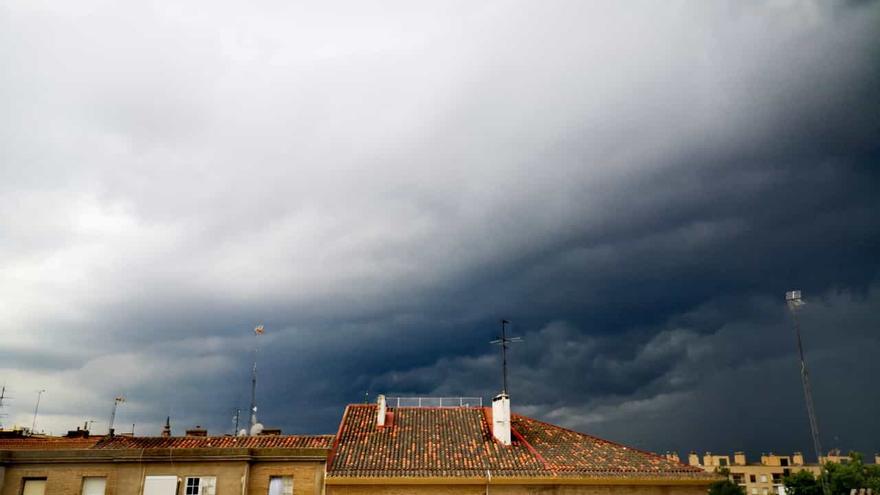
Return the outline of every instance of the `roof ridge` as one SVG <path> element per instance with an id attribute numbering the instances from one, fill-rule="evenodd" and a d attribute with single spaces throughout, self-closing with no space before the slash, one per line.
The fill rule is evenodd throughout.
<path id="1" fill-rule="evenodd" d="M 566 431 L 611 445 L 623 448 L 627 450 L 638 452 L 645 455 L 675 464 L 674 462 L 658 454 L 648 451 L 609 440 L 599 437 L 554 424 L 527 416 L 515 413 L 511 415 L 523 418 L 555 428 Z M 693 471 L 702 471 L 704 470 L 679 462 L 677 463 Z"/>

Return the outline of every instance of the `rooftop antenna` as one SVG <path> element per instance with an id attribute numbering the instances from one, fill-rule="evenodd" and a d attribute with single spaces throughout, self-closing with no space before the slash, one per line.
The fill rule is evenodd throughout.
<path id="1" fill-rule="evenodd" d="M 254 328 L 255 339 L 254 356 L 254 361 L 252 370 L 251 391 L 251 407 L 250 428 L 248 433 L 251 435 L 258 435 L 262 430 L 262 425 L 257 420 L 256 390 L 257 374 L 257 358 L 259 346 L 259 336 L 263 335 L 264 331 L 263 323 Z"/>
<path id="2" fill-rule="evenodd" d="M 2 408 L 5 407 L 4 402 L 4 400 L 8 398 L 5 395 L 5 390 L 6 388 L 5 383 L 0 389 L 0 420 L 2 420 L 2 418 L 6 416 L 6 415 L 7 414 L 2 412 Z M 0 431 L 1 429 L 2 431 L 3 427 L 2 421 L 0 421 Z"/>
<path id="3" fill-rule="evenodd" d="M 506 332 L 506 326 L 511 322 L 505 319 L 500 319 L 501 327 L 501 337 L 490 342 L 492 344 L 500 345 L 502 354 L 503 382 L 502 394 L 508 395 L 508 378 L 506 354 L 508 345 L 512 343 L 519 343 L 523 341 L 521 337 L 507 337 Z"/>
<path id="4" fill-rule="evenodd" d="M 800 289 L 786 292 L 786 302 L 792 316 L 801 368 L 801 375 L 805 398 L 805 402 L 810 424 L 812 439 L 817 459 L 821 467 L 821 458 L 822 452 L 816 416 L 814 409 L 812 394 L 807 366 L 805 360 L 801 336 L 798 312 L 805 303 L 802 298 Z M 831 495 L 830 488 L 827 483 L 824 467 L 820 475 L 820 479 L 824 495 Z"/>
<path id="5" fill-rule="evenodd" d="M 108 427 L 108 435 L 112 436 L 114 431 L 113 428 L 116 413 L 118 405 L 125 402 L 125 397 L 121 395 L 114 398 L 114 402 L 109 422 Z"/>
<path id="6" fill-rule="evenodd" d="M 46 392 L 44 388 L 37 391 L 37 398 L 35 406 L 34 414 L 32 423 L 31 434 L 35 434 L 35 428 L 38 412 L 38 410 L 42 394 Z"/>
<path id="7" fill-rule="evenodd" d="M 239 430 L 240 416 L 240 412 L 241 412 L 240 408 L 236 408 L 235 407 L 234 412 L 232 419 L 234 425 L 233 436 L 237 434 Z"/>

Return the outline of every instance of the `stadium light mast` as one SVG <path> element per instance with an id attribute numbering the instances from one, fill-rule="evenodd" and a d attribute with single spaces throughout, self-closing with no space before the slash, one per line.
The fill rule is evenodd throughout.
<path id="1" fill-rule="evenodd" d="M 822 450 L 820 440 L 817 421 L 814 406 L 808 372 L 803 349 L 798 312 L 804 304 L 800 289 L 786 292 L 786 302 L 792 317 L 801 368 L 801 378 L 804 391 L 806 408 L 808 414 L 812 438 L 814 449 L 817 457 L 817 461 L 820 465 L 820 481 L 824 495 L 831 495 L 830 488 L 828 485 L 825 470 L 821 463 Z"/>

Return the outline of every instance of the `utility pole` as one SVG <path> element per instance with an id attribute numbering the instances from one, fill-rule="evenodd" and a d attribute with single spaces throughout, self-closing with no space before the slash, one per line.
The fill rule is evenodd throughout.
<path id="1" fill-rule="evenodd" d="M 37 391 L 38 396 L 36 401 L 33 419 L 31 431 L 31 435 L 35 433 L 35 428 L 41 396 L 47 390 L 42 389 Z"/>
<path id="2" fill-rule="evenodd" d="M 797 348 L 801 367 L 801 378 L 804 391 L 806 407 L 809 419 L 813 444 L 817 460 L 820 464 L 820 480 L 824 495 L 831 495 L 830 488 L 827 482 L 827 478 L 824 467 L 821 466 L 821 461 L 822 451 L 813 400 L 808 371 L 804 355 L 799 322 L 798 313 L 799 309 L 805 304 L 802 298 L 800 289 L 786 292 L 786 302 L 791 314 L 796 337 Z"/>

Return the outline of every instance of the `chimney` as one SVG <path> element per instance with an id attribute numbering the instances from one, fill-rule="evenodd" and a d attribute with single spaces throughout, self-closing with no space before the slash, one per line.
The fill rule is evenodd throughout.
<path id="1" fill-rule="evenodd" d="M 798 466 L 803 466 L 804 464 L 804 458 L 802 452 L 794 452 L 792 456 L 792 464 Z"/>
<path id="2" fill-rule="evenodd" d="M 709 467 L 707 466 L 712 466 L 714 465 L 711 453 L 707 451 L 704 455 L 703 458 L 703 465 Z"/>
<path id="3" fill-rule="evenodd" d="M 666 458 L 669 460 L 677 463 L 680 462 L 680 458 L 677 452 L 672 452 L 670 451 L 666 453 Z"/>
<path id="4" fill-rule="evenodd" d="M 746 458 L 745 453 L 741 451 L 738 451 L 734 453 L 734 464 L 737 465 L 742 466 L 746 465 Z"/>
<path id="5" fill-rule="evenodd" d="M 694 451 L 691 451 L 688 457 L 688 461 L 689 465 L 694 466 L 700 466 L 700 462 L 698 454 Z"/>
<path id="6" fill-rule="evenodd" d="M 507 446 L 511 445 L 511 424 L 510 401 L 509 397 L 504 391 L 492 399 L 492 432 L 494 437 L 503 445 Z"/>
<path id="7" fill-rule="evenodd" d="M 165 438 L 171 437 L 171 436 L 170 416 L 166 416 L 166 422 L 164 426 L 162 431 L 161 436 Z"/>
<path id="8" fill-rule="evenodd" d="M 377 396 L 377 427 L 381 428 L 385 426 L 385 422 L 387 409 L 386 404 L 386 400 L 384 395 L 381 394 Z"/>
<path id="9" fill-rule="evenodd" d="M 199 424 L 195 428 L 186 430 L 185 433 L 186 436 L 205 437 L 207 436 L 207 430 L 202 428 Z"/>

